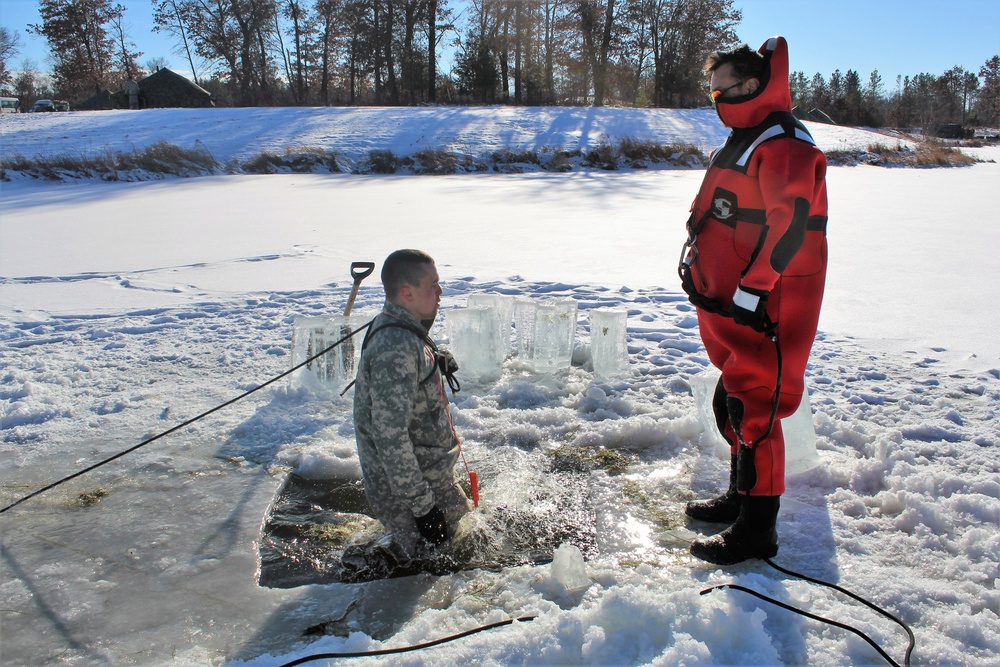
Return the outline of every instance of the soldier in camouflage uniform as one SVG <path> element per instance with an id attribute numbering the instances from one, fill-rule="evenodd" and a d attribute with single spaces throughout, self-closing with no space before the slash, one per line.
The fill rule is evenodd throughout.
<path id="1" fill-rule="evenodd" d="M 367 498 L 394 545 L 397 559 L 401 549 L 406 559 L 424 552 L 429 544 L 437 547 L 450 539 L 460 518 L 471 509 L 469 501 L 457 483 L 454 468 L 461 453 L 451 420 L 434 347 L 427 334 L 437 314 L 441 291 L 433 258 L 418 250 L 402 250 L 392 253 L 384 262 L 381 275 L 386 294 L 384 309 L 375 320 L 367 336 L 357 374 L 354 401 L 354 418 L 357 444 Z"/>

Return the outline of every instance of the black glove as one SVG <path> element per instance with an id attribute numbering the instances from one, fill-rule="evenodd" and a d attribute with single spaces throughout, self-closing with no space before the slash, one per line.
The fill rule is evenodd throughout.
<path id="1" fill-rule="evenodd" d="M 414 518 L 420 535 L 427 541 L 436 546 L 443 544 L 449 539 L 447 523 L 443 512 L 435 505 L 426 515 Z"/>
<path id="2" fill-rule="evenodd" d="M 766 308 L 769 291 L 739 286 L 734 294 L 730 314 L 735 323 L 747 326 L 759 332 L 768 333 L 772 326 L 766 312 Z"/>

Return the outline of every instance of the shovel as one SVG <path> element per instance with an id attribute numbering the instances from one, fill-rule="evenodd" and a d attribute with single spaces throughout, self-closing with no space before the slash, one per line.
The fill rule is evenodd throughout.
<path id="1" fill-rule="evenodd" d="M 362 281 L 373 272 L 375 266 L 374 262 L 351 262 L 351 275 L 354 281 L 344 312 L 345 317 L 350 315 Z M 355 373 L 355 345 L 352 337 L 343 342 L 341 350 L 344 379 L 349 378 Z M 351 326 L 344 324 L 341 329 L 341 337 L 349 336 L 352 332 Z"/>

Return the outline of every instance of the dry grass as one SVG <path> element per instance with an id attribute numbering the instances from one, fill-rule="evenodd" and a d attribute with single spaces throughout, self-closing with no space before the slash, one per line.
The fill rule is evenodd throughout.
<path id="1" fill-rule="evenodd" d="M 459 158 L 443 150 L 425 149 L 414 154 L 412 168 L 413 173 L 420 174 L 432 174 L 436 175 L 449 174 L 453 174 L 458 171 L 459 163 Z"/>
<path id="2" fill-rule="evenodd" d="M 915 161 L 916 166 L 967 166 L 981 161 L 963 153 L 959 149 L 930 142 L 917 149 Z"/>
<path id="3" fill-rule="evenodd" d="M 284 153 L 266 152 L 245 161 L 234 160 L 221 166 L 204 146 L 187 150 L 166 142 L 127 152 L 104 151 L 86 155 L 39 156 L 32 159 L 17 154 L 0 156 L 0 180 L 9 180 L 15 174 L 31 178 L 55 180 L 90 178 L 112 181 L 139 181 L 173 176 L 186 177 L 224 173 L 238 174 L 317 173 L 391 174 L 404 173 L 427 175 L 486 172 L 516 173 L 526 171 L 569 172 L 583 167 L 606 170 L 642 169 L 662 164 L 677 168 L 704 168 L 708 159 L 697 146 L 683 143 L 662 144 L 623 137 L 615 142 L 604 140 L 586 151 L 547 147 L 536 150 L 502 149 L 484 157 L 458 154 L 439 149 L 423 149 L 409 156 L 398 156 L 390 150 L 371 150 L 353 165 L 336 151 L 317 147 L 287 148 Z M 970 165 L 979 161 L 956 148 L 937 141 L 907 142 L 896 140 L 894 145 L 874 141 L 863 150 L 826 150 L 828 162 L 833 165 L 854 165 L 865 164 L 892 167 L 950 167 Z"/>
<path id="4" fill-rule="evenodd" d="M 184 149 L 166 142 L 159 142 L 148 147 L 129 152 L 115 151 L 104 151 L 89 155 L 41 156 L 31 160 L 19 155 L 0 158 L 0 178 L 7 180 L 7 171 L 17 171 L 35 178 L 55 180 L 77 177 L 91 178 L 95 177 L 110 181 L 125 180 L 140 180 L 151 177 L 161 177 L 170 175 L 191 176 L 217 173 L 220 166 L 205 149 Z"/>
<path id="5" fill-rule="evenodd" d="M 958 148 L 947 146 L 937 141 L 927 140 L 910 147 L 897 140 L 895 147 L 877 142 L 868 145 L 865 150 L 826 151 L 827 161 L 833 165 L 853 166 L 862 164 L 891 167 L 948 167 L 967 166 L 981 161 L 963 153 Z"/>
<path id="6" fill-rule="evenodd" d="M 260 174 L 291 173 L 313 173 L 320 172 L 339 173 L 343 171 L 337 153 L 319 148 L 287 148 L 284 154 L 280 155 L 272 152 L 265 152 L 243 163 L 238 170 L 245 173 Z"/>

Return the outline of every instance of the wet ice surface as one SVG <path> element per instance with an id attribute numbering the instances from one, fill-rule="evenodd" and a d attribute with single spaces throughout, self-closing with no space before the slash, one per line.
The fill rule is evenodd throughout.
<path id="1" fill-rule="evenodd" d="M 370 596 L 364 587 L 412 587 L 401 580 L 319 590 L 258 587 L 258 546 L 265 516 L 289 466 L 316 475 L 357 469 L 347 398 L 339 398 L 308 378 L 297 378 L 248 397 L 244 402 L 16 508 L 3 518 L 4 598 L 19 612 L 4 619 L 4 658 L 14 664 L 133 662 L 153 665 L 178 652 L 189 660 L 249 658 L 264 650 L 280 651 L 296 644 L 317 618 L 329 617 L 325 631 L 359 630 L 385 639 L 397 625 L 384 619 L 386 609 L 357 601 Z M 479 474 L 483 506 L 466 520 L 464 548 L 488 563 L 512 565 L 511 554 L 551 553 L 563 543 L 576 545 L 588 562 L 658 562 L 683 549 L 683 542 L 659 547 L 651 511 L 662 512 L 659 501 L 643 496 L 643 469 L 662 484 L 682 468 L 663 469 L 656 461 L 698 438 L 683 378 L 655 393 L 675 405 L 667 410 L 642 398 L 642 391 L 623 380 L 615 387 L 594 382 L 583 350 L 576 367 L 541 377 L 513 358 L 506 361 L 504 378 L 489 384 L 469 383 L 454 401 L 454 415 L 470 464 Z M 4 448 L 4 465 L 27 488 L 114 453 L 255 385 L 250 379 L 261 367 L 275 374 L 284 370 L 289 359 L 268 353 L 290 334 L 290 311 L 341 295 L 336 291 L 274 297 L 274 310 L 222 303 L 182 313 L 170 311 L 52 322 L 48 327 L 74 337 L 75 353 L 49 355 L 36 370 L 48 376 L 104 378 L 116 388 L 120 403 L 107 404 L 100 388 L 87 388 L 75 399 L 106 405 L 87 428 L 102 429 L 119 422 L 114 439 L 77 446 L 78 459 L 45 456 L 79 431 L 64 423 L 47 445 Z M 256 369 L 236 362 L 223 382 L 213 341 L 241 332 L 222 355 L 253 358 Z M 180 321 L 188 322 L 185 336 L 201 344 L 189 346 L 144 335 Z M 637 399 L 647 410 L 680 419 L 680 436 L 656 425 L 654 414 L 633 415 Z M 37 431 L 24 427 L 7 430 L 8 442 Z M 460 304 L 469 286 L 463 286 L 444 305 Z M 190 392 L 190 378 L 200 378 L 204 392 Z M 634 502 L 621 503 L 622 488 L 633 490 Z M 274 337 L 274 343 L 259 344 L 254 331 Z M 374 289 L 365 294 L 369 307 L 380 300 Z M 703 367 L 697 360 L 683 365 L 695 372 Z M 109 627 L 133 630 L 109 635 Z M 475 580 L 475 571 L 457 576 Z M 297 612 L 279 611 L 289 603 Z M 93 505 L 81 497 L 97 496 Z"/>
<path id="2" fill-rule="evenodd" d="M 298 655 L 308 646 L 360 651 L 379 647 L 379 642 L 416 643 L 475 625 L 529 613 L 599 614 L 595 622 L 614 625 L 612 599 L 637 594 L 652 596 L 631 614 L 652 623 L 651 610 L 673 599 L 684 623 L 722 602 L 687 597 L 693 586 L 731 579 L 686 557 L 687 542 L 698 532 L 717 528 L 683 522 L 683 502 L 717 492 L 725 476 L 725 451 L 703 437 L 690 380 L 706 368 L 682 298 L 656 289 L 616 294 L 581 285 L 563 289 L 586 307 L 617 305 L 642 313 L 629 328 L 631 374 L 605 383 L 593 380 L 582 326 L 574 366 L 561 373 L 539 376 L 513 357 L 495 383 L 468 383 L 453 402 L 455 419 L 470 465 L 480 476 L 484 507 L 470 519 L 490 537 L 483 551 L 522 535 L 580 547 L 592 586 L 572 589 L 574 567 L 545 565 L 408 577 L 364 584 L 307 585 L 288 589 L 259 587 L 257 553 L 264 517 L 289 468 L 314 477 L 358 477 L 348 402 L 305 377 L 281 384 L 23 506 L 4 518 L 3 595 L 10 612 L 4 618 L 4 659 L 11 664 L 224 663 L 268 653 Z M 886 385 L 884 376 L 906 377 L 906 366 L 885 357 L 876 362 L 852 341 L 821 336 L 808 374 L 824 466 L 792 482 L 782 507 L 782 562 L 830 579 L 856 576 L 855 550 L 899 553 L 873 569 L 897 568 L 909 538 L 918 540 L 917 558 L 937 558 L 938 547 L 927 545 L 923 525 L 946 531 L 941 549 L 987 529 L 991 511 L 975 494 L 995 495 L 989 443 L 996 439 L 990 378 L 936 373 L 932 360 L 916 379 Z M 55 348 L 32 368 L 26 347 L 7 348 L 22 359 L 15 373 L 47 436 L 32 447 L 12 446 L 38 428 L 8 428 L 3 468 L 28 488 L 121 449 L 256 384 L 250 376 L 272 376 L 287 368 L 288 357 L 269 352 L 288 342 L 293 312 L 346 298 L 344 287 L 273 296 L 270 307 L 222 302 L 186 310 L 184 336 L 197 344 L 138 334 L 183 319 L 171 311 L 53 320 L 20 337 L 71 335 L 74 350 Z M 923 487 L 954 464 L 963 468 L 933 483 L 969 499 L 969 517 L 947 527 L 923 513 L 940 502 Z M 46 404 L 64 411 L 94 406 L 87 428 L 116 435 L 77 447 L 75 456 L 56 455 L 80 430 L 80 420 L 48 418 Z M 469 293 L 501 284 L 448 283 L 442 318 Z M 909 479 L 919 457 L 934 456 L 942 470 L 921 482 Z M 907 610 L 913 580 L 880 593 Z M 774 587 L 759 565 L 736 574 L 758 587 Z M 961 557 L 965 579 L 987 566 L 972 553 Z M 887 529 L 912 535 L 895 546 L 881 534 Z M 101 488 L 107 494 L 87 507 L 79 497 Z M 507 654 L 506 638 L 489 650 L 501 663 Z M 381 296 L 369 288 L 364 305 L 375 307 Z M 454 621 L 423 627 L 439 614 Z M 891 643 L 899 639 L 886 627 L 880 639 Z M 109 404 L 107 383 L 121 399 Z M 792 586 L 795 595 L 816 595 Z"/>

